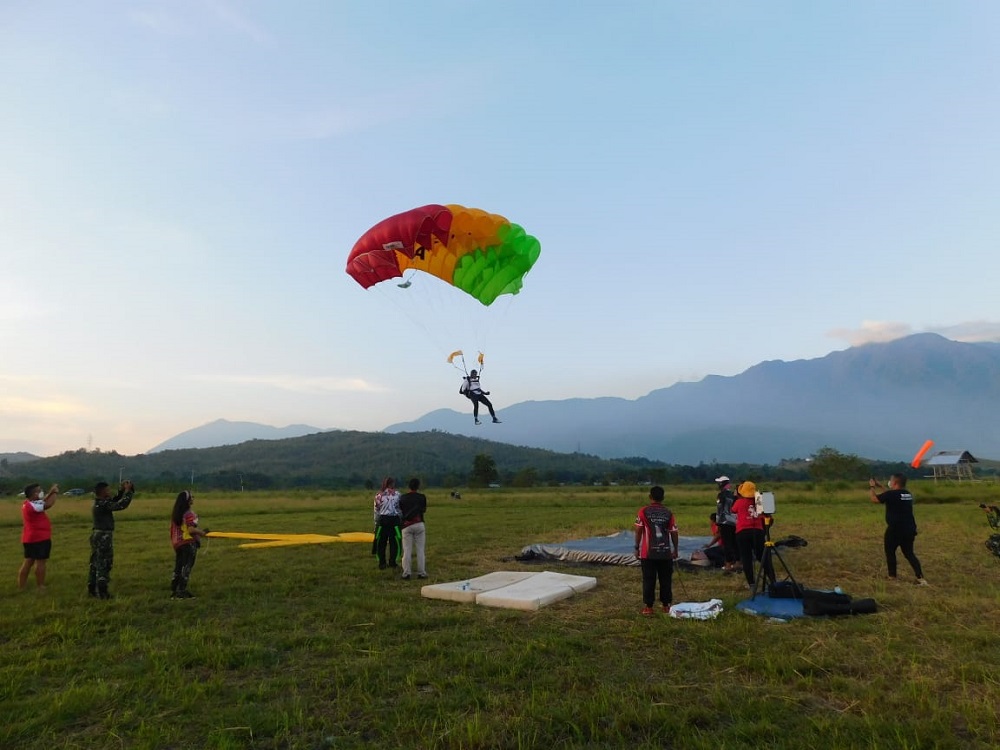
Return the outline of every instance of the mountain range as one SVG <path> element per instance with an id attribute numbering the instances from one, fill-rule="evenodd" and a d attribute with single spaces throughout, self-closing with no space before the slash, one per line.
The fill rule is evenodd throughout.
<path id="1" fill-rule="evenodd" d="M 700 381 L 679 383 L 637 399 L 603 398 L 523 402 L 502 408 L 503 424 L 473 426 L 470 411 L 437 410 L 411 422 L 391 425 L 384 431 L 392 433 L 437 430 L 561 452 L 582 452 L 607 458 L 640 457 L 676 464 L 743 462 L 773 464 L 785 458 L 810 456 L 824 446 L 876 460 L 909 460 L 927 438 L 935 441 L 937 449 L 969 450 L 975 457 L 1000 457 L 1000 343 L 961 343 L 927 332 L 888 342 L 862 345 L 810 360 L 762 362 L 735 376 L 709 376 Z"/>
<path id="2" fill-rule="evenodd" d="M 1000 458 L 1000 343 L 962 343 L 934 334 L 917 334 L 902 339 L 854 347 L 809 360 L 762 362 L 735 376 L 709 376 L 699 381 L 678 383 L 633 400 L 611 397 L 523 402 L 501 407 L 502 424 L 473 425 L 469 405 L 462 411 L 441 408 L 413 421 L 386 426 L 385 434 L 442 432 L 563 453 L 580 453 L 606 458 L 642 458 L 677 465 L 708 463 L 776 464 L 784 459 L 808 457 L 824 446 L 874 460 L 907 461 L 927 438 L 935 441 L 935 450 L 967 450 L 978 458 Z M 279 427 L 220 419 L 165 440 L 147 453 L 238 444 L 251 440 L 282 440 L 326 431 L 306 424 Z M 28 454 L 4 454 L 12 462 L 34 458 Z"/>
<path id="3" fill-rule="evenodd" d="M 210 423 L 182 432 L 150 449 L 146 453 L 154 453 L 166 450 L 215 447 L 227 445 L 235 445 L 252 439 L 267 440 L 275 440 L 298 437 L 326 431 L 321 428 L 297 424 L 279 428 L 252 422 L 235 422 L 222 419 L 218 419 Z"/>

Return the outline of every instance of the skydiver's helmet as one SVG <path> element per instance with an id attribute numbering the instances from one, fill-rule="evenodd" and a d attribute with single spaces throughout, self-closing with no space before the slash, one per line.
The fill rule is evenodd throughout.
<path id="1" fill-rule="evenodd" d="M 470 377 L 474 377 L 473 378 L 477 377 L 477 370 L 473 369 L 470 373 Z"/>

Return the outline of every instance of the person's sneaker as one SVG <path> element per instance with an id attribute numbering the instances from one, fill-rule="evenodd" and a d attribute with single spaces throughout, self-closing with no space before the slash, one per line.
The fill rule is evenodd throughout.
<path id="1" fill-rule="evenodd" d="M 502 423 L 500 422 L 502 421 L 497 418 L 493 418 L 492 421 L 494 423 Z"/>
<path id="2" fill-rule="evenodd" d="M 425 579 L 428 577 L 426 573 L 418 573 L 417 576 L 420 579 Z"/>
<path id="3" fill-rule="evenodd" d="M 475 425 L 481 425 L 481 421 L 479 419 L 475 419 Z"/>
<path id="4" fill-rule="evenodd" d="M 401 579 L 405 580 L 409 580 L 411 578 L 410 574 L 402 574 L 401 577 Z"/>
<path id="5" fill-rule="evenodd" d="M 378 566 L 380 570 L 382 570 L 386 569 L 386 563 L 384 562 L 379 562 Z"/>
<path id="6" fill-rule="evenodd" d="M 666 614 L 669 614 L 670 610 L 670 605 L 663 605 L 662 608 L 662 612 Z"/>
<path id="7" fill-rule="evenodd" d="M 642 609 L 641 614 L 644 616 L 651 616 L 655 613 L 652 607 L 647 606 Z"/>
<path id="8" fill-rule="evenodd" d="M 917 586 L 928 586 L 929 584 L 927 580 L 923 578 L 918 578 L 916 582 Z"/>
<path id="9" fill-rule="evenodd" d="M 184 589 L 183 591 L 178 591 L 173 594 L 171 598 L 180 599 L 186 599 L 195 598 L 193 593 Z"/>

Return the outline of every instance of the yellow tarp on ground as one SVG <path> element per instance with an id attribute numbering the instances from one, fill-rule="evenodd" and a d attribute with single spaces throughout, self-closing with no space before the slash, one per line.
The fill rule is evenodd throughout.
<path id="1" fill-rule="evenodd" d="M 275 534 L 236 532 L 220 532 L 212 531 L 206 535 L 211 538 L 221 538 L 261 540 L 238 545 L 242 548 L 264 548 L 310 544 L 337 543 L 371 543 L 375 536 L 370 532 L 346 532 L 335 535 L 305 534 Z"/>

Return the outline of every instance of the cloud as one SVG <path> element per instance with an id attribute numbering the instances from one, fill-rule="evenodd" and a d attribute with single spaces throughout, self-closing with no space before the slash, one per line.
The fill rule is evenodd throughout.
<path id="1" fill-rule="evenodd" d="M 374 393 L 387 392 L 387 388 L 369 382 L 360 378 L 347 378 L 315 377 L 291 375 L 261 376 L 231 376 L 222 375 L 211 377 L 197 377 L 196 379 L 205 382 L 243 386 L 256 386 L 303 394 L 348 393 Z"/>
<path id="2" fill-rule="evenodd" d="M 268 43 L 270 38 L 266 31 L 237 10 L 232 4 L 223 0 L 208 0 L 206 6 L 222 24 L 226 28 L 261 44 Z"/>
<path id="3" fill-rule="evenodd" d="M 80 404 L 70 400 L 52 399 L 28 398 L 13 396 L 0 396 L 0 412 L 10 415 L 47 416 L 62 416 L 82 414 L 89 411 Z"/>
<path id="4" fill-rule="evenodd" d="M 404 79 L 393 83 L 389 88 L 370 91 L 341 99 L 332 104 L 301 112 L 262 112 L 255 115 L 257 120 L 265 123 L 266 131 L 274 138 L 288 140 L 322 140 L 402 122 L 412 122 L 414 112 L 422 112 L 424 122 L 455 117 L 451 112 L 427 107 L 428 92 L 453 89 L 467 92 L 463 112 L 473 111 L 482 95 L 483 83 L 469 71 L 450 75 L 447 79 L 419 80 Z"/>
<path id="5" fill-rule="evenodd" d="M 163 36 L 191 36 L 204 26 L 202 19 L 192 17 L 197 15 L 208 16 L 214 19 L 225 31 L 245 37 L 259 44 L 266 44 L 270 42 L 270 36 L 262 27 L 251 20 L 226 0 L 197 0 L 193 3 L 179 4 L 171 4 L 169 10 L 165 7 L 150 7 L 129 10 L 128 17 L 135 23 Z M 183 18 L 185 5 L 187 6 L 189 18 Z"/>
<path id="6" fill-rule="evenodd" d="M 971 321 L 945 326 L 929 326 L 919 330 L 906 323 L 887 321 L 864 321 L 858 329 L 837 328 L 826 333 L 829 337 L 846 341 L 851 347 L 871 343 L 882 343 L 905 337 L 915 333 L 935 333 L 951 340 L 970 343 L 981 342 L 1000 342 L 1000 322 L 986 321 Z"/>
<path id="7" fill-rule="evenodd" d="M 852 329 L 840 328 L 831 330 L 827 333 L 829 337 L 846 341 L 851 346 L 859 346 L 864 344 L 890 341 L 910 335 L 915 332 L 909 324 L 884 321 L 863 321 L 859 329 Z"/>
<path id="8" fill-rule="evenodd" d="M 131 9 L 126 15 L 135 23 L 164 36 L 176 36 L 186 33 L 186 28 L 178 19 L 164 9 L 151 8 Z"/>
<path id="9" fill-rule="evenodd" d="M 0 371 L 0 413 L 6 418 L 32 418 L 45 419 L 55 416 L 63 417 L 88 413 L 89 409 L 80 401 L 58 394 L 50 381 L 45 381 L 41 378 L 5 374 Z"/>
<path id="10" fill-rule="evenodd" d="M 928 332 L 937 333 L 952 340 L 971 343 L 982 342 L 1000 342 L 1000 322 L 986 321 L 971 321 L 948 326 L 926 328 Z"/>
<path id="11" fill-rule="evenodd" d="M 341 110 L 333 109 L 319 112 L 277 117 L 269 129 L 274 138 L 289 140 L 322 140 L 364 130 L 377 123 L 375 119 L 358 110 L 349 110 L 345 108 Z"/>

